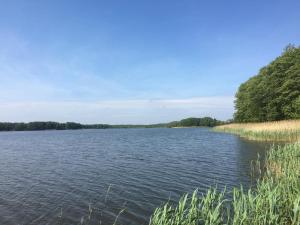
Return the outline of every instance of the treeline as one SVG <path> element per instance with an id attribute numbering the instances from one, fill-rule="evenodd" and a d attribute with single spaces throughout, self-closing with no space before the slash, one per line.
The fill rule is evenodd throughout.
<path id="1" fill-rule="evenodd" d="M 209 117 L 205 117 L 203 118 L 190 118 L 184 119 L 180 121 L 176 121 L 168 123 L 153 124 L 147 125 L 119 125 L 97 124 L 83 124 L 72 122 L 61 123 L 49 121 L 45 122 L 38 122 L 20 123 L 0 122 L 0 131 L 24 131 L 47 130 L 65 130 L 88 129 L 97 129 L 120 128 L 152 128 L 165 127 L 167 128 L 174 127 L 205 126 L 210 127 L 222 124 L 223 122 L 217 120 Z"/>
<path id="2" fill-rule="evenodd" d="M 199 118 L 192 117 L 184 119 L 183 119 L 179 121 L 173 121 L 168 123 L 164 123 L 145 125 L 111 125 L 111 128 L 156 128 L 163 127 L 167 128 L 178 127 L 211 127 L 224 124 L 225 122 L 215 119 L 216 118 L 207 117 Z"/>
<path id="3" fill-rule="evenodd" d="M 200 126 L 209 127 L 213 127 L 215 126 L 224 124 L 224 122 L 218 120 L 210 117 L 196 118 L 190 117 L 192 118 L 187 118 L 180 121 L 175 121 L 168 124 L 167 123 L 167 127 L 196 127 Z"/>
<path id="4" fill-rule="evenodd" d="M 14 123 L 4 122 L 0 123 L 0 131 L 24 131 L 45 130 L 56 130 L 85 129 L 103 129 L 108 128 L 111 126 L 105 124 L 85 125 L 78 123 L 72 122 L 62 123 L 47 121 L 49 122 L 39 122 L 19 123 Z"/>
<path id="5" fill-rule="evenodd" d="M 158 124 L 141 125 L 129 125 L 131 124 L 123 125 L 110 125 L 111 128 L 158 128 L 167 127 L 167 124 L 165 123 L 160 123 Z"/>
<path id="6" fill-rule="evenodd" d="M 233 119 L 238 122 L 255 122 L 272 121 L 290 119 L 300 119 L 300 47 L 296 48 L 290 44 L 281 55 L 268 65 L 262 68 L 257 75 L 251 78 L 240 86 L 236 95 L 235 107 L 236 111 Z"/>

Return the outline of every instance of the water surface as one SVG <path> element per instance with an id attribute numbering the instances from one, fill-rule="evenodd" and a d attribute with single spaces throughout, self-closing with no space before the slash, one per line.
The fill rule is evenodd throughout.
<path id="1" fill-rule="evenodd" d="M 157 128 L 153 129 L 118 129 L 96 130 L 12 132 L 0 132 L 0 224 L 9 225 L 80 224 L 80 220 L 86 221 L 90 206 L 92 210 L 91 219 L 93 224 L 112 224 L 121 209 L 126 208 L 125 212 L 118 217 L 118 224 L 133 225 L 147 224 L 149 217 L 155 208 L 169 199 L 176 200 L 185 192 L 191 192 L 198 187 L 200 191 L 204 191 L 209 187 L 216 184 L 220 187 L 226 186 L 230 188 L 243 184 L 249 187 L 250 183 L 249 171 L 250 161 L 255 159 L 258 153 L 263 154 L 268 148 L 268 144 L 244 140 L 234 135 L 222 133 L 216 133 L 204 128 L 194 128 L 176 129 Z"/>

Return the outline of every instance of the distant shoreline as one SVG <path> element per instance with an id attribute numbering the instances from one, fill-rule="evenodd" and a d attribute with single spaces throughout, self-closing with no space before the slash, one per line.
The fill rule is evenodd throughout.
<path id="1" fill-rule="evenodd" d="M 68 122 L 62 123 L 50 121 L 38 121 L 25 123 L 23 122 L 0 122 L 0 131 L 28 131 L 51 130 L 67 130 L 90 129 L 103 129 L 126 128 L 177 128 L 200 127 L 212 127 L 224 124 L 224 122 L 215 119 L 210 117 L 196 118 L 188 118 L 178 121 L 174 121 L 167 123 L 163 123 L 144 125 L 139 125 L 129 124 L 121 125 L 99 124 L 82 124 L 74 122 Z"/>
<path id="2" fill-rule="evenodd" d="M 183 128 L 200 128 L 209 127 L 207 126 L 178 126 L 176 127 L 169 127 L 172 128 L 176 128 L 174 129 Z"/>

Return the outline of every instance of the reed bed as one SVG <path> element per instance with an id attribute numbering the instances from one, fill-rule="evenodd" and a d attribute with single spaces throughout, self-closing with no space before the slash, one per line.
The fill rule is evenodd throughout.
<path id="1" fill-rule="evenodd" d="M 292 142 L 296 141 L 300 141 L 300 120 L 286 120 L 284 121 L 267 122 L 259 123 L 235 123 L 218 126 L 213 129 L 216 131 L 226 132 L 236 134 L 249 139 L 253 140 L 276 141 L 288 141 Z"/>
<path id="2" fill-rule="evenodd" d="M 253 165 L 253 170 L 259 175 L 256 186 L 246 191 L 243 187 L 235 188 L 229 192 L 225 190 L 221 192 L 214 188 L 209 189 L 205 194 L 200 194 L 196 191 L 191 195 L 185 194 L 176 206 L 168 203 L 156 209 L 150 220 L 150 225 L 234 225 L 300 225 L 300 142 L 283 146 L 272 147 L 267 154 L 265 163 L 263 165 L 258 159 Z"/>

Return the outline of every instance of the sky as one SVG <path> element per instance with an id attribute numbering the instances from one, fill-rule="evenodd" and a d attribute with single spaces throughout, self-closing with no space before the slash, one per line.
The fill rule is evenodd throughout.
<path id="1" fill-rule="evenodd" d="M 240 84 L 258 73 L 259 69 L 267 64 L 281 54 L 285 46 L 290 43 L 300 45 L 300 0 L 206 0 L 111 0 L 107 1 L 51 0 L 0 0 L 0 121 L 56 121 L 61 122 L 72 121 L 84 123 L 145 124 L 174 121 L 187 117 L 211 116 L 221 120 L 231 119 L 234 111 L 234 96 Z"/>

